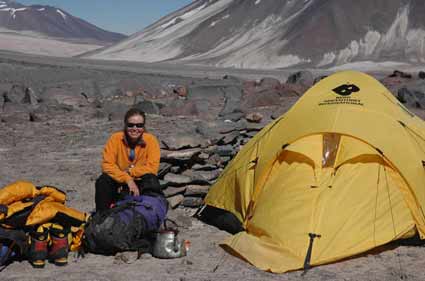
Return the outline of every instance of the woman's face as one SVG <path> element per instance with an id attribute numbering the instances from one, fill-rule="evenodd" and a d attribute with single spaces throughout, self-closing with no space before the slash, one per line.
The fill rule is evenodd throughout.
<path id="1" fill-rule="evenodd" d="M 136 141 L 140 138 L 144 130 L 144 120 L 143 116 L 139 115 L 133 115 L 127 119 L 126 126 L 126 130 L 127 134 L 131 141 L 135 142 Z"/>

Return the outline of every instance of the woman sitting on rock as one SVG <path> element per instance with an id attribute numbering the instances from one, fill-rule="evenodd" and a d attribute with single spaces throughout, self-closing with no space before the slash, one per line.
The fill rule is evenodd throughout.
<path id="1" fill-rule="evenodd" d="M 156 176 L 159 168 L 160 158 L 160 148 L 157 138 L 153 135 L 146 132 L 145 127 L 146 116 L 144 112 L 132 107 L 125 115 L 124 122 L 124 130 L 115 133 L 110 137 L 105 146 L 103 152 L 102 170 L 103 174 L 96 180 L 95 189 L 95 197 L 96 211 L 101 211 L 110 208 L 119 198 L 120 193 L 128 194 L 136 196 L 140 195 L 163 196 L 159 182 Z"/>

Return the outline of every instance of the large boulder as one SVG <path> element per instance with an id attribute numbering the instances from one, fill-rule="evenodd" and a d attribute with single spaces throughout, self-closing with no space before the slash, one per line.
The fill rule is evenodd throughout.
<path id="1" fill-rule="evenodd" d="M 184 195 L 187 196 L 199 196 L 203 197 L 206 196 L 210 188 L 210 186 L 208 185 L 188 185 L 185 190 Z"/>
<path id="2" fill-rule="evenodd" d="M 131 106 L 119 102 L 111 101 L 112 102 L 107 102 L 103 104 L 101 111 L 107 116 L 108 120 L 112 121 L 113 120 L 123 120 L 125 113 L 129 110 Z"/>
<path id="3" fill-rule="evenodd" d="M 192 178 L 190 176 L 178 174 L 170 173 L 169 173 L 164 176 L 164 180 L 168 182 L 170 186 L 179 187 L 186 185 L 192 182 Z"/>
<path id="4" fill-rule="evenodd" d="M 221 171 L 217 170 L 203 171 L 185 170 L 182 175 L 187 176 L 191 179 L 191 183 L 195 184 L 206 185 L 210 184 L 212 180 L 217 179 Z"/>
<path id="5" fill-rule="evenodd" d="M 133 107 L 137 108 L 142 111 L 149 114 L 154 114 L 159 115 L 160 113 L 161 108 L 165 106 L 162 104 L 147 100 L 143 100 L 145 101 L 141 101 L 135 104 Z"/>
<path id="6" fill-rule="evenodd" d="M 412 89 L 409 89 L 405 87 L 403 87 L 398 91 L 397 96 L 398 100 L 402 103 L 409 107 L 425 109 L 425 95 L 423 92 Z"/>
<path id="7" fill-rule="evenodd" d="M 88 105 L 87 98 L 82 95 L 78 93 L 73 92 L 66 87 L 56 87 L 47 89 L 41 93 L 41 98 L 43 102 L 51 103 L 55 103 L 74 107 L 74 108 Z"/>
<path id="8" fill-rule="evenodd" d="M 3 105 L 0 117 L 2 121 L 3 122 L 11 124 L 14 123 L 18 123 L 27 122 L 31 121 L 30 114 L 30 109 L 26 105 L 14 103 L 12 102 L 7 102 Z"/>
<path id="9" fill-rule="evenodd" d="M 392 77 L 404 78 L 411 79 L 412 77 L 413 76 L 409 73 L 403 72 L 398 70 L 394 70 L 392 74 L 387 77 L 391 77 L 394 78 Z"/>
<path id="10" fill-rule="evenodd" d="M 230 87 L 224 87 L 222 88 L 224 95 L 224 104 L 221 111 L 220 110 L 219 116 L 224 118 L 225 119 L 235 120 L 235 119 L 239 120 L 243 115 L 243 113 L 241 109 L 241 102 L 243 90 L 239 87 L 233 86 Z"/>
<path id="11" fill-rule="evenodd" d="M 267 77 L 260 79 L 261 80 L 255 82 L 255 86 L 258 92 L 259 91 L 260 91 L 268 89 L 272 89 L 277 90 L 279 91 L 281 87 L 281 83 L 278 79 L 269 77 Z"/>
<path id="12" fill-rule="evenodd" d="M 309 71 L 300 71 L 290 75 L 287 80 L 286 83 L 293 84 L 299 84 L 303 86 L 310 87 L 314 84 L 314 79 L 315 81 L 313 74 Z"/>
<path id="13" fill-rule="evenodd" d="M 167 150 L 177 150 L 189 148 L 193 148 L 200 147 L 205 141 L 205 140 L 195 133 L 191 134 L 181 133 L 177 133 L 173 135 L 168 135 L 161 138 L 161 141 Z"/>
<path id="14" fill-rule="evenodd" d="M 281 96 L 286 97 L 284 98 L 291 97 L 298 97 L 302 96 L 305 92 L 305 91 L 309 89 L 310 87 L 303 85 L 299 84 L 283 83 L 282 85 L 281 92 Z"/>
<path id="15" fill-rule="evenodd" d="M 174 196 L 178 194 L 184 194 L 187 188 L 186 186 L 182 186 L 180 187 L 168 187 L 164 190 L 164 194 L 166 197 L 170 197 Z"/>
<path id="16" fill-rule="evenodd" d="M 199 110 L 197 105 L 195 101 L 179 100 L 177 99 L 160 109 L 160 114 L 166 116 L 196 116 L 199 114 Z"/>
<path id="17" fill-rule="evenodd" d="M 39 97 L 37 95 L 32 88 L 27 88 L 26 87 L 25 92 L 23 99 L 20 101 L 25 104 L 29 104 L 33 106 L 35 106 L 41 101 Z"/>
<path id="18" fill-rule="evenodd" d="M 25 96 L 25 91 L 26 87 L 24 85 L 20 85 L 14 84 L 8 92 L 7 95 L 7 100 L 13 103 L 21 103 Z"/>
<path id="19" fill-rule="evenodd" d="M 407 83 L 402 87 L 398 90 L 397 95 L 398 100 L 402 103 L 409 107 L 414 108 L 418 108 L 425 109 L 425 80 L 420 79 L 422 80 L 413 81 L 409 83 Z"/>
<path id="20" fill-rule="evenodd" d="M 280 100 L 281 96 L 279 92 L 274 90 L 263 90 L 265 91 L 261 91 L 244 95 L 242 101 L 241 100 L 243 110 L 246 112 L 250 111 L 250 109 L 260 107 L 269 106 L 273 106 L 280 103 Z"/>
<path id="21" fill-rule="evenodd" d="M 198 155 L 203 151 L 199 148 L 193 148 L 189 149 L 175 151 L 165 150 L 161 150 L 161 160 L 172 164 L 178 164 L 182 162 L 189 162 L 196 161 Z"/>
<path id="22" fill-rule="evenodd" d="M 187 99 L 195 104 L 198 112 L 199 116 L 205 119 L 215 119 L 220 113 L 222 107 L 224 103 L 224 95 L 223 88 L 218 86 L 211 85 L 191 85 L 188 89 L 189 93 Z"/>
<path id="23" fill-rule="evenodd" d="M 175 208 L 179 206 L 183 201 L 185 199 L 184 195 L 180 194 L 167 198 L 167 200 L 169 204 L 170 208 L 174 209 Z"/>

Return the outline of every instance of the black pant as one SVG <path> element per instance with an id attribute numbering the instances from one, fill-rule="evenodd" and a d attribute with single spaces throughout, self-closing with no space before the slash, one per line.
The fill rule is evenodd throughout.
<path id="1" fill-rule="evenodd" d="M 110 208 L 111 204 L 117 201 L 120 197 L 120 195 L 127 194 L 129 189 L 126 184 L 118 183 L 111 177 L 107 174 L 103 173 L 96 181 L 95 186 L 95 197 L 96 211 L 101 211 Z M 152 174 L 144 174 L 140 179 L 135 181 L 136 185 L 139 187 L 139 191 L 141 195 L 158 196 L 164 196 L 164 195 L 161 189 L 159 181 L 156 175 Z M 119 189 L 122 189 L 122 192 L 119 192 Z"/>

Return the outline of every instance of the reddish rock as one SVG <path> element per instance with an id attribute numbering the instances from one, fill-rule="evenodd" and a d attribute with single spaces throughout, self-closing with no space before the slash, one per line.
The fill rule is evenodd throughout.
<path id="1" fill-rule="evenodd" d="M 280 81 L 274 78 L 266 77 L 267 78 L 263 78 L 257 82 L 256 83 L 256 87 L 260 89 L 273 89 L 278 90 L 281 88 L 281 84 Z"/>
<path id="2" fill-rule="evenodd" d="M 294 96 L 299 97 L 301 96 L 307 91 L 309 87 L 301 84 L 299 84 L 283 83 L 282 86 L 281 92 L 281 96 L 288 97 L 292 97 Z"/>
<path id="3" fill-rule="evenodd" d="M 396 95 L 399 90 L 400 89 L 407 83 L 411 80 L 409 79 L 396 76 L 389 76 L 380 81 L 380 82 L 395 95 Z"/>
<path id="4" fill-rule="evenodd" d="M 182 104 L 174 103 L 161 109 L 160 113 L 165 116 L 191 116 L 198 115 L 199 113 L 198 109 L 195 102 L 191 101 L 186 101 L 186 102 Z"/>
<path id="5" fill-rule="evenodd" d="M 245 118 L 248 122 L 259 123 L 260 123 L 263 118 L 263 115 L 260 113 L 257 112 L 253 112 L 248 114 L 245 116 Z"/>
<path id="6" fill-rule="evenodd" d="M 387 77 L 397 77 L 411 79 L 412 77 L 413 76 L 409 73 L 401 72 L 403 71 L 394 70 L 392 74 Z"/>
<path id="7" fill-rule="evenodd" d="M 177 94 L 178 96 L 182 98 L 186 98 L 188 95 L 188 91 L 186 87 L 182 85 L 180 85 L 176 86 L 173 90 L 173 92 Z"/>
<path id="8" fill-rule="evenodd" d="M 250 108 L 260 107 L 267 106 L 272 106 L 278 104 L 279 104 L 280 96 L 279 92 L 278 92 L 274 90 L 269 90 L 267 91 L 257 92 L 250 94 L 244 96 L 242 100 L 242 105 L 243 111 L 249 111 Z"/>
<path id="9" fill-rule="evenodd" d="M 169 206 L 173 209 L 175 208 L 182 203 L 185 198 L 183 195 L 179 194 L 178 195 L 171 197 L 167 198 L 167 200 L 169 204 Z"/>
<path id="10" fill-rule="evenodd" d="M 125 94 L 127 97 L 133 97 L 137 95 L 132 91 L 126 91 Z"/>

